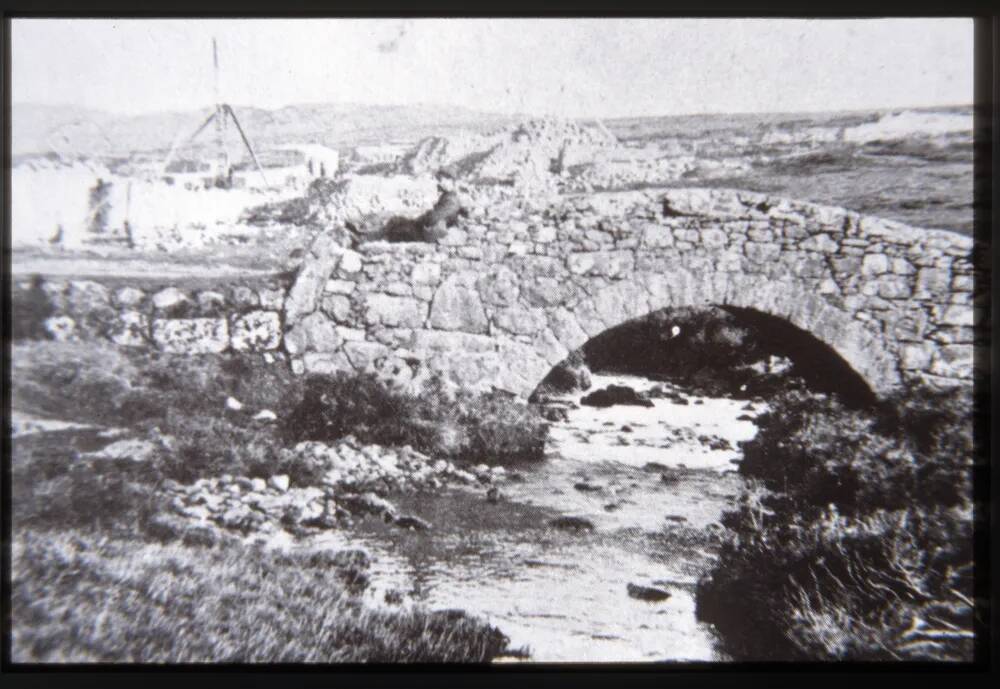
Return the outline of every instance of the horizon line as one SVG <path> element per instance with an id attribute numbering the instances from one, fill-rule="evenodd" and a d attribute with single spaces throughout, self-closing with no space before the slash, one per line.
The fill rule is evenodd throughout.
<path id="1" fill-rule="evenodd" d="M 747 110 L 735 111 L 711 110 L 676 113 L 625 114 L 621 115 L 554 115 L 526 112 L 505 112 L 479 109 L 459 104 L 425 102 L 405 104 L 401 103 L 376 103 L 357 101 L 308 101 L 268 107 L 248 104 L 228 103 L 233 108 L 260 110 L 270 112 L 284 109 L 323 106 L 403 108 L 432 108 L 443 109 L 452 108 L 479 115 L 506 118 L 523 118 L 581 120 L 618 120 L 706 116 L 747 115 L 788 115 L 856 113 L 902 110 L 922 110 L 968 108 L 975 108 L 975 103 L 953 103 L 898 105 L 885 105 L 851 108 L 792 110 Z M 213 108 L 212 104 L 191 107 L 186 109 L 167 109 L 149 110 L 131 113 L 68 103 L 20 102 L 11 104 L 11 110 L 18 107 L 76 108 L 124 119 L 160 115 L 197 113 Z"/>

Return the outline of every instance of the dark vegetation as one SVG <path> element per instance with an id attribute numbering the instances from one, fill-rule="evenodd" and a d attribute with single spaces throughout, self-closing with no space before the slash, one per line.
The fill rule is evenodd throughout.
<path id="1" fill-rule="evenodd" d="M 192 662 L 299 663 L 359 662 L 487 662 L 506 651 L 508 640 L 497 630 L 459 611 L 383 610 L 370 607 L 359 596 L 366 586 L 368 561 L 361 553 L 275 552 L 228 542 L 225 547 L 157 543 L 82 531 L 42 534 L 20 532 L 13 545 L 12 628 L 12 657 L 14 661 L 176 663 Z"/>
<path id="2" fill-rule="evenodd" d="M 713 572 L 698 585 L 698 613 L 718 627 L 728 651 L 738 660 L 972 660 L 974 639 L 972 505 L 972 401 L 968 390 L 946 393 L 918 390 L 861 411 L 848 409 L 833 397 L 793 391 L 774 399 L 770 411 L 759 419 L 760 433 L 744 445 L 745 458 L 739 471 L 752 482 L 737 511 L 725 515 L 724 522 L 732 533 Z"/>
<path id="3" fill-rule="evenodd" d="M 42 523 L 63 513 L 64 501 L 106 499 L 119 505 L 115 510 L 133 515 L 148 507 L 134 502 L 155 483 L 169 478 L 185 483 L 226 473 L 261 478 L 286 472 L 296 485 L 309 485 L 318 479 L 313 468 L 282 449 L 304 440 L 332 442 L 351 434 L 364 443 L 410 445 L 434 458 L 445 457 L 458 462 L 513 463 L 541 459 L 547 426 L 538 409 L 500 393 L 450 392 L 437 380 L 420 396 L 390 389 L 372 374 L 297 377 L 281 364 L 268 365 L 256 356 L 190 356 L 122 350 L 104 344 L 34 341 L 15 344 L 12 360 L 12 401 L 16 410 L 44 417 L 127 429 L 127 434 L 151 441 L 158 450 L 136 470 L 104 477 L 103 469 L 75 471 L 79 454 L 88 449 L 66 438 L 37 446 L 27 440 L 15 439 L 13 471 L 16 516 Z M 254 420 L 253 415 L 264 408 L 277 413 L 274 424 Z M 241 411 L 227 410 L 225 402 L 230 396 L 244 404 Z M 49 468 L 38 475 L 40 463 Z M 133 484 L 146 486 L 133 491 Z M 94 513 L 109 514 L 109 508 Z"/>
<path id="4" fill-rule="evenodd" d="M 13 345 L 12 398 L 16 411 L 99 426 L 14 437 L 12 459 L 14 545 L 12 602 L 14 659 L 60 662 L 483 662 L 505 652 L 507 641 L 497 630 L 458 611 L 377 611 L 362 602 L 365 563 L 323 555 L 271 553 L 247 547 L 217 531 L 171 518 L 157 490 L 157 484 L 230 474 L 263 477 L 286 472 L 298 486 L 318 479 L 282 448 L 297 439 L 334 440 L 352 432 L 365 442 L 410 442 L 429 453 L 477 462 L 540 453 L 545 427 L 527 406 L 501 396 L 439 393 L 419 399 L 388 390 L 372 376 L 295 377 L 283 367 L 248 356 L 178 356 L 123 350 L 95 343 L 60 343 L 35 339 Z M 86 454 L 112 441 L 99 435 L 102 426 L 124 427 L 124 436 L 148 440 L 154 448 L 148 456 L 101 459 Z M 273 425 L 253 420 L 254 412 L 267 408 L 280 414 Z M 227 395 L 239 399 L 245 408 L 235 412 L 224 405 Z"/>
<path id="5" fill-rule="evenodd" d="M 306 378 L 301 402 L 288 414 L 284 427 L 284 436 L 288 442 L 315 440 L 330 442 L 351 433 L 363 442 L 397 445 L 409 445 L 432 456 L 479 462 L 510 463 L 537 460 L 542 457 L 547 425 L 538 410 L 501 392 L 481 393 L 448 390 L 438 381 L 433 381 L 418 396 L 388 389 L 369 376 L 339 374 L 334 376 L 313 376 Z"/>

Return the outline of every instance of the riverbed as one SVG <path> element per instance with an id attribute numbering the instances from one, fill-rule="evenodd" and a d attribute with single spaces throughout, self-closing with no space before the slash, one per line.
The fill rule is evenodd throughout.
<path id="1" fill-rule="evenodd" d="M 695 586 L 716 556 L 722 513 L 733 506 L 743 481 L 735 471 L 740 459 L 739 443 L 757 433 L 752 418 L 765 408 L 759 403 L 685 395 L 688 405 L 666 398 L 653 399 L 654 407 L 618 406 L 603 409 L 581 406 L 569 410 L 566 420 L 553 423 L 543 462 L 512 469 L 498 486 L 500 494 L 489 501 L 486 487 L 414 494 L 393 499 L 402 512 L 417 515 L 433 524 L 428 531 L 404 531 L 372 519 L 360 521 L 350 532 L 329 532 L 300 547 L 365 547 L 373 557 L 371 600 L 383 605 L 422 605 L 434 608 L 459 608 L 488 619 L 511 639 L 511 647 L 527 650 L 529 662 L 672 662 L 725 660 L 712 628 L 695 619 Z M 645 391 L 662 384 L 637 377 L 594 375 L 593 390 L 614 383 Z M 664 601 L 650 602 L 629 596 L 629 584 L 652 587 L 670 594 Z M 565 516 L 587 519 L 594 529 L 558 529 L 549 522 Z M 567 396 L 564 401 L 578 404 L 583 393 Z"/>

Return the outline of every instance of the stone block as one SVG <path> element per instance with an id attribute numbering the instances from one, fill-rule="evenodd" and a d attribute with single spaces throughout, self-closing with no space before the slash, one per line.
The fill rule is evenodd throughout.
<path id="1" fill-rule="evenodd" d="M 475 288 L 476 275 L 471 273 L 454 275 L 445 280 L 434 294 L 430 312 L 430 324 L 432 328 L 486 334 L 489 325 L 483 305 Z M 411 327 L 419 327 L 418 323 Z"/>
<path id="2" fill-rule="evenodd" d="M 337 350 L 341 344 L 341 339 L 338 333 L 336 324 L 319 311 L 305 317 L 286 332 L 284 339 L 285 348 L 292 356 L 297 356 L 309 351 L 320 352 L 329 352 Z"/>
<path id="3" fill-rule="evenodd" d="M 137 311 L 125 311 L 120 314 L 116 322 L 109 331 L 109 340 L 120 346 L 141 347 L 149 344 L 149 323 L 145 314 Z"/>
<path id="4" fill-rule="evenodd" d="M 276 349 L 281 342 L 281 330 L 280 315 L 275 312 L 258 310 L 249 312 L 236 318 L 233 323 L 231 338 L 231 345 L 235 351 L 263 351 Z"/>
<path id="5" fill-rule="evenodd" d="M 426 305 L 413 297 L 404 297 L 381 294 L 368 294 L 365 299 L 365 317 L 367 323 L 396 327 L 417 328 L 423 326 L 427 310 Z"/>
<path id="6" fill-rule="evenodd" d="M 158 319 L 153 321 L 152 330 L 153 341 L 161 350 L 173 353 L 198 354 L 205 353 L 220 353 L 229 348 L 229 333 L 227 320 L 219 318 L 184 318 L 180 319 Z"/>

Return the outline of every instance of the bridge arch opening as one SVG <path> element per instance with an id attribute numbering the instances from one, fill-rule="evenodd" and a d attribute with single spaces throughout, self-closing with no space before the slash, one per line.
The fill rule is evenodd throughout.
<path id="1" fill-rule="evenodd" d="M 746 398 L 767 397 L 785 389 L 798 388 L 837 396 L 846 406 L 860 408 L 877 402 L 877 395 L 867 381 L 832 347 L 811 333 L 783 318 L 752 308 L 722 305 L 662 308 L 608 329 L 591 338 L 548 372 L 531 396 L 535 402 L 551 392 L 559 393 L 581 388 L 588 372 L 626 374 L 661 380 L 701 395 Z"/>

